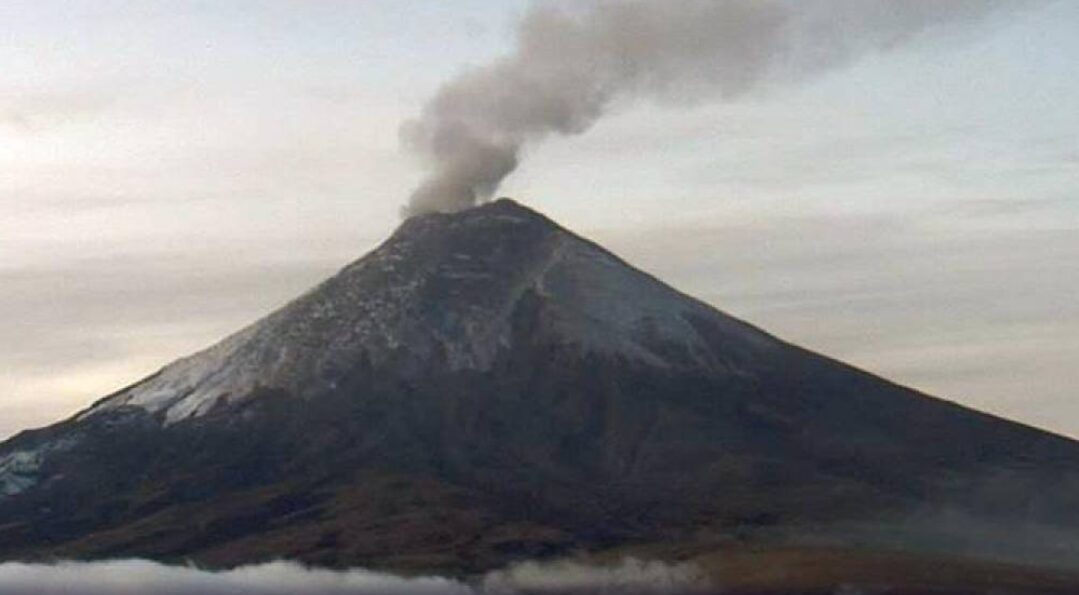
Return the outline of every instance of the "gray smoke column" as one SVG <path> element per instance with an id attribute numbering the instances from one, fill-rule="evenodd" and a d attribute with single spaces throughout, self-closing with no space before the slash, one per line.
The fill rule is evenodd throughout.
<path id="1" fill-rule="evenodd" d="M 1005 2 L 994 0 L 576 0 L 572 2 L 536 2 L 519 26 L 515 50 L 487 66 L 469 70 L 446 83 L 425 107 L 419 118 L 402 126 L 403 145 L 426 159 L 431 173 L 413 195 L 404 214 L 461 210 L 489 197 L 517 166 L 524 146 L 552 135 L 577 135 L 589 130 L 617 102 L 644 98 L 682 103 L 738 98 L 759 86 L 798 82 L 837 69 L 871 53 L 895 48 L 929 30 L 951 28 L 978 20 L 1005 5 L 1029 7 L 1036 2 Z"/>

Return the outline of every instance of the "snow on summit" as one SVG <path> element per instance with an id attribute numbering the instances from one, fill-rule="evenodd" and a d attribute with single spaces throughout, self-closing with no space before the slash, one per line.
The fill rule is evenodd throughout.
<path id="1" fill-rule="evenodd" d="M 539 214 L 505 199 L 455 214 L 433 214 L 410 218 L 383 245 L 282 309 L 208 349 L 175 362 L 145 380 L 93 406 L 80 419 L 130 405 L 163 415 L 166 424 L 204 415 L 218 405 L 240 401 L 260 389 L 280 389 L 305 398 L 336 388 L 336 382 L 359 362 L 393 367 L 403 376 L 435 364 L 451 370 L 486 370 L 513 339 L 512 318 L 521 314 L 524 302 L 532 300 L 547 319 L 548 331 L 585 350 L 618 355 L 665 367 L 691 363 L 722 367 L 730 363 L 716 360 L 700 328 L 701 320 L 708 319 L 751 349 L 768 348 L 774 340 L 753 328 L 723 316 L 634 269 L 601 248 L 566 231 Z"/>

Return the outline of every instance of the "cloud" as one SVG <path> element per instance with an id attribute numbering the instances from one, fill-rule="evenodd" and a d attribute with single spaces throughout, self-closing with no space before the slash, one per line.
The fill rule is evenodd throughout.
<path id="1" fill-rule="evenodd" d="M 419 578 L 409 579 L 360 570 L 337 572 L 309 569 L 293 563 L 277 562 L 256 566 L 241 567 L 230 571 L 212 572 L 190 567 L 167 566 L 142 560 L 125 560 L 93 563 L 64 562 L 50 565 L 35 565 L 15 563 L 0 565 L 0 591 L 10 595 L 49 595 L 62 593 L 73 595 L 139 595 L 150 593 L 157 595 L 292 595 L 297 593 L 340 594 L 463 595 L 471 592 L 466 585 L 442 578 Z"/>
<path id="2" fill-rule="evenodd" d="M 489 573 L 483 582 L 482 591 L 498 594 L 507 593 L 671 593 L 699 592 L 706 587 L 707 581 L 699 569 L 691 564 L 672 565 L 660 562 L 626 559 L 616 566 L 603 566 L 589 565 L 568 561 L 546 563 L 526 562 L 513 566 L 506 570 Z"/>
<path id="3" fill-rule="evenodd" d="M 290 562 L 276 562 L 215 572 L 192 567 L 170 566 L 142 560 L 124 560 L 100 562 L 60 562 L 53 564 L 0 563 L 0 591 L 6 595 L 226 595 L 293 595 L 304 593 L 323 595 L 495 595 L 563 593 L 655 593 L 702 592 L 705 583 L 696 569 L 688 565 L 672 565 L 628 559 L 618 565 L 596 566 L 566 561 L 543 564 L 530 562 L 489 574 L 474 584 L 443 577 L 405 577 L 359 569 L 336 571 L 314 569 Z"/>
<path id="4" fill-rule="evenodd" d="M 116 100 L 114 96 L 96 88 L 66 88 L 36 91 L 0 89 L 0 128 L 5 128 L 22 133 L 37 133 L 60 126 L 93 119 L 100 116 L 112 107 Z"/>

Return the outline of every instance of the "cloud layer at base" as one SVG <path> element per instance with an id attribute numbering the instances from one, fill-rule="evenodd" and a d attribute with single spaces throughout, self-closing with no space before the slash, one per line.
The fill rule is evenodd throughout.
<path id="1" fill-rule="evenodd" d="M 528 562 L 489 574 L 475 584 L 439 577 L 404 577 L 358 569 L 343 571 L 320 570 L 282 561 L 215 572 L 192 567 L 170 566 L 142 560 L 123 560 L 96 562 L 60 562 L 51 564 L 0 563 L 0 593 L 7 595 L 138 595 L 149 593 L 157 595 L 292 595 L 303 594 L 332 595 L 490 595 L 577 593 L 624 593 L 657 594 L 704 592 L 708 586 L 695 567 L 627 559 L 615 566 L 595 566 L 572 562 L 540 563 Z"/>

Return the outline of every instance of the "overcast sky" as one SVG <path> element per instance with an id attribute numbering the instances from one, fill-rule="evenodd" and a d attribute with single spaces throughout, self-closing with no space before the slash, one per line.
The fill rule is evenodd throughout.
<path id="1" fill-rule="evenodd" d="M 506 51 L 525 0 L 282 0 L 236 1 L 6 0 L 0 11 L 0 436 L 61 418 L 254 320 L 373 247 L 397 226 L 399 210 L 423 172 L 398 146 L 398 124 L 415 115 L 443 79 Z M 699 106 L 626 104 L 585 136 L 553 140 L 534 149 L 503 190 L 678 287 L 792 341 L 933 394 L 1079 437 L 1079 75 L 1079 3 L 1066 0 L 919 41 L 900 51 L 870 57 L 811 84 L 759 91 L 732 103 Z"/>

